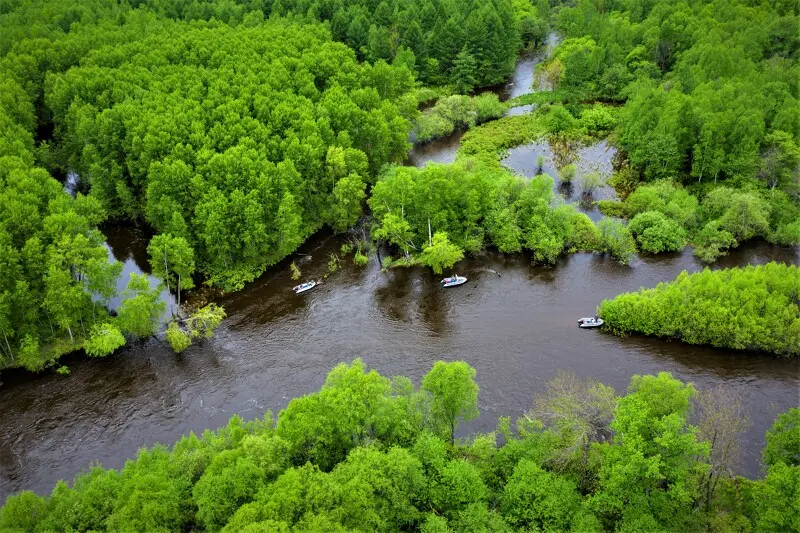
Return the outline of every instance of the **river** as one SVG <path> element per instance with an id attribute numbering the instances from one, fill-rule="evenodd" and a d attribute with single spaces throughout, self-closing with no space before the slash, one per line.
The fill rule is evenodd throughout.
<path id="1" fill-rule="evenodd" d="M 212 340 L 202 341 L 177 356 L 158 338 L 136 343 L 107 358 L 93 361 L 78 354 L 65 358 L 71 374 L 4 372 L 0 395 L 0 499 L 22 488 L 47 494 L 58 479 L 70 479 L 93 461 L 117 469 L 141 447 L 159 442 L 171 444 L 184 433 L 223 426 L 234 412 L 248 419 L 283 408 L 291 398 L 316 391 L 333 365 L 359 357 L 384 375 L 406 375 L 418 383 L 436 360 L 464 360 L 477 369 L 481 417 L 459 428 L 459 436 L 493 429 L 499 416 L 517 417 L 530 407 L 533 398 L 561 368 L 601 380 L 623 394 L 632 375 L 666 370 L 702 389 L 724 383 L 740 393 L 754 424 L 744 437 L 739 473 L 758 477 L 765 433 L 777 414 L 799 404 L 800 362 L 634 336 L 622 339 L 600 331 L 577 329 L 575 319 L 592 313 L 603 298 L 672 279 L 684 269 L 694 271 L 702 267 L 687 250 L 679 254 L 637 258 L 627 267 L 602 256 L 582 253 L 561 258 L 554 268 L 534 267 L 525 255 L 505 256 L 491 253 L 459 262 L 457 271 L 470 279 L 463 287 L 443 290 L 430 270 L 415 267 L 382 273 L 374 260 L 361 270 L 348 260 L 319 287 L 300 296 L 293 294 L 287 259 L 248 287 L 219 300 L 229 315 Z M 714 268 L 779 261 L 800 265 L 800 251 L 755 243 L 735 249 Z M 340 239 L 319 234 L 302 246 L 296 259 L 305 279 L 324 277 L 330 253 L 339 252 Z M 106 230 L 111 253 L 131 271 L 146 271 L 145 239 L 133 232 Z M 530 174 L 537 148 L 520 148 L 506 164 L 523 174 Z M 604 160 L 609 150 L 605 148 L 586 158 Z"/>

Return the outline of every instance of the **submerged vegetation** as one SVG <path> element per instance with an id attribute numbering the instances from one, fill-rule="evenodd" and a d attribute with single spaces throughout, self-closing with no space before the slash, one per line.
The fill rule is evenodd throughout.
<path id="1" fill-rule="evenodd" d="M 623 294 L 601 303 L 599 312 L 609 328 L 618 333 L 636 332 L 655 336 L 677 338 L 690 344 L 703 344 L 740 350 L 759 350 L 787 357 L 800 356 L 800 267 L 770 263 L 765 265 L 715 271 L 705 270 L 694 274 L 681 273 L 676 280 L 634 293 Z"/>
<path id="2" fill-rule="evenodd" d="M 473 369 L 463 362 L 436 362 L 417 390 L 406 377 L 384 378 L 358 361 L 332 369 L 320 391 L 291 401 L 275 420 L 269 415 L 246 423 L 235 415 L 225 428 L 184 437 L 171 448 L 160 446 L 142 450 L 119 471 L 93 466 L 70 483 L 59 482 L 48 498 L 26 491 L 10 496 L 0 511 L 0 531 L 427 531 L 671 531 L 792 530 L 799 512 L 796 492 L 800 466 L 796 451 L 800 426 L 800 408 L 782 414 L 768 433 L 765 451 L 766 477 L 754 481 L 732 475 L 737 440 L 747 425 L 736 396 L 724 388 L 699 392 L 668 374 L 633 376 L 626 394 L 619 397 L 610 386 L 560 373 L 512 428 L 509 418 L 501 418 L 497 431 L 455 440 L 458 423 L 478 416 L 478 390 Z M 697 426 L 690 423 L 690 412 L 698 411 Z"/>

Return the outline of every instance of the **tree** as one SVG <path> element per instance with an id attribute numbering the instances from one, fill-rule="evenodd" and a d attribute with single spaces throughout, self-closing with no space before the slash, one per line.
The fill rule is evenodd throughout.
<path id="1" fill-rule="evenodd" d="M 196 338 L 200 337 L 211 338 L 215 330 L 226 316 L 225 310 L 221 307 L 213 303 L 198 309 L 186 320 L 186 324 L 192 338 Z"/>
<path id="2" fill-rule="evenodd" d="M 721 478 L 735 479 L 734 467 L 741 451 L 742 435 L 750 428 L 750 420 L 745 411 L 741 398 L 734 390 L 721 386 L 699 392 L 696 401 L 699 413 L 698 428 L 698 438 L 710 444 L 709 469 L 704 481 L 705 489 L 706 512 L 710 512 L 713 498 Z"/>
<path id="3" fill-rule="evenodd" d="M 541 87 L 541 79 L 546 83 L 549 90 L 555 92 L 558 88 L 559 83 L 564 73 L 564 66 L 560 59 L 556 57 L 548 61 L 543 63 L 539 66 L 536 79 L 538 87 Z"/>
<path id="4" fill-rule="evenodd" d="M 93 326 L 90 332 L 90 336 L 84 343 L 84 349 L 89 356 L 102 357 L 112 353 L 125 344 L 125 339 L 118 327 L 111 323 L 100 323 Z"/>
<path id="5" fill-rule="evenodd" d="M 532 408 L 525 414 L 525 418 L 531 423 L 539 421 L 559 435 L 560 446 L 552 460 L 558 471 L 576 471 L 579 477 L 581 487 L 585 489 L 591 486 L 589 459 L 590 445 L 595 442 L 610 442 L 612 437 L 610 427 L 617 401 L 613 388 L 609 387 L 590 379 L 581 379 L 571 372 L 559 372 L 555 377 L 548 381 L 546 391 L 537 397 Z"/>
<path id="6" fill-rule="evenodd" d="M 572 517 L 580 507 L 581 499 L 574 482 L 544 470 L 533 461 L 526 458 L 517 464 L 512 475 L 504 489 L 501 502 L 501 507 L 509 522 L 518 528 L 526 530 L 565 531 L 569 530 Z"/>
<path id="7" fill-rule="evenodd" d="M 635 242 L 628 228 L 622 222 L 607 218 L 603 218 L 598 224 L 598 228 L 600 232 L 600 249 L 605 252 L 609 253 L 622 264 L 627 264 L 635 254 L 636 248 Z"/>
<path id="8" fill-rule="evenodd" d="M 456 428 L 459 420 L 470 420 L 478 416 L 477 397 L 479 389 L 474 380 L 476 371 L 463 361 L 458 361 L 449 363 L 438 361 L 422 380 L 421 390 L 429 395 L 430 426 L 436 434 L 453 442 Z"/>
<path id="9" fill-rule="evenodd" d="M 454 80 L 455 88 L 458 93 L 465 94 L 470 93 L 476 84 L 476 74 L 478 67 L 476 60 L 464 46 L 455 58 L 452 69 L 452 76 Z"/>
<path id="10" fill-rule="evenodd" d="M 645 252 L 655 254 L 663 252 L 679 251 L 684 247 L 686 236 L 685 230 L 675 222 L 665 217 L 662 213 L 655 211 L 648 211 L 638 214 L 631 220 L 628 227 L 638 243 L 641 250 Z"/>
<path id="11" fill-rule="evenodd" d="M 706 224 L 694 239 L 696 246 L 694 250 L 694 255 L 698 257 L 703 263 L 712 263 L 726 253 L 727 249 L 738 244 L 733 235 L 720 227 L 721 225 L 719 220 L 712 220 Z"/>
<path id="12" fill-rule="evenodd" d="M 696 394 L 692 385 L 684 385 L 665 371 L 656 376 L 632 376 L 628 395 L 619 401 L 611 427 L 615 434 L 614 445 L 607 448 L 599 474 L 600 486 L 597 493 L 590 500 L 593 507 L 609 526 L 615 524 L 618 528 L 637 527 L 646 524 L 659 524 L 663 527 L 685 529 L 690 523 L 692 500 L 697 496 L 691 480 L 692 469 L 696 468 L 693 457 L 704 457 L 707 453 L 707 446 L 697 441 L 694 428 L 687 421 L 691 398 Z"/>
<path id="13" fill-rule="evenodd" d="M 413 242 L 413 236 L 410 225 L 407 220 L 391 212 L 385 215 L 381 222 L 381 227 L 376 230 L 373 234 L 376 239 L 383 239 L 394 245 L 403 249 L 407 258 L 411 249 L 415 250 L 417 249 Z"/>
<path id="14" fill-rule="evenodd" d="M 355 224 L 361 216 L 366 186 L 361 177 L 355 173 L 351 173 L 338 181 L 335 186 L 333 192 L 335 199 L 333 206 L 333 228 L 338 232 L 344 231 Z"/>
<path id="15" fill-rule="evenodd" d="M 594 191 L 601 187 L 603 184 L 603 179 L 599 172 L 590 172 L 586 173 L 582 173 L 579 177 L 579 182 L 581 189 L 585 195 L 592 195 Z"/>
<path id="16" fill-rule="evenodd" d="M 192 343 L 192 337 L 182 329 L 177 321 L 171 321 L 168 326 L 165 335 L 166 339 L 175 353 L 179 353 L 187 349 Z"/>
<path id="17" fill-rule="evenodd" d="M 146 338 L 156 333 L 160 319 L 166 308 L 166 304 L 160 300 L 160 288 L 151 288 L 147 275 L 131 273 L 131 278 L 123 294 L 123 300 L 118 310 L 117 323 L 121 332 L 141 338 Z"/>
<path id="18" fill-rule="evenodd" d="M 782 462 L 789 466 L 800 467 L 800 408 L 792 408 L 780 415 L 766 435 L 767 444 L 763 452 L 764 463 L 770 466 Z"/>
<path id="19" fill-rule="evenodd" d="M 436 232 L 433 237 L 430 245 L 423 248 L 420 259 L 423 264 L 431 267 L 434 273 L 441 274 L 444 268 L 450 268 L 457 262 L 463 259 L 463 252 L 458 246 L 451 244 L 445 232 Z"/>
<path id="20" fill-rule="evenodd" d="M 181 289 L 190 289 L 194 287 L 192 276 L 195 266 L 193 249 L 183 237 L 177 237 L 167 234 L 163 234 L 154 236 L 147 248 L 151 267 L 153 274 L 165 282 L 168 292 L 173 286 L 177 292 L 177 304 L 179 309 L 181 304 Z"/>

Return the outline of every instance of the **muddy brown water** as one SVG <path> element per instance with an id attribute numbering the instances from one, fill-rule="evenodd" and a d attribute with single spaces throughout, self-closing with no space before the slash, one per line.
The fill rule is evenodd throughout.
<path id="1" fill-rule="evenodd" d="M 575 319 L 592 314 L 602 299 L 674 278 L 681 271 L 701 268 L 688 251 L 658 258 L 638 258 L 628 268 L 600 255 L 582 254 L 562 258 L 555 268 L 532 267 L 527 257 L 490 254 L 460 262 L 456 271 L 470 278 L 466 285 L 442 290 L 431 272 L 417 267 L 382 273 L 374 260 L 362 270 L 347 262 L 317 289 L 295 296 L 286 263 L 243 290 L 220 300 L 229 314 L 213 340 L 203 341 L 177 356 L 158 338 L 135 344 L 106 359 L 92 360 L 76 355 L 67 359 L 71 375 L 4 373 L 0 396 L 0 497 L 24 488 L 47 493 L 58 479 L 69 479 L 94 460 L 117 469 L 142 446 L 173 442 L 184 433 L 223 426 L 234 412 L 248 419 L 283 408 L 290 399 L 317 390 L 332 365 L 359 357 L 385 375 L 406 375 L 418 382 L 436 360 L 465 360 L 478 370 L 480 418 L 459 428 L 460 435 L 493 430 L 499 415 L 519 416 L 558 370 L 564 369 L 611 384 L 622 394 L 633 374 L 654 373 L 664 370 L 701 388 L 724 384 L 734 387 L 744 400 L 754 425 L 745 437 L 739 473 L 758 476 L 765 431 L 778 413 L 798 404 L 799 362 L 634 336 L 621 338 L 595 330 L 579 330 Z M 320 279 L 326 274 L 328 255 L 339 250 L 339 239 L 319 236 L 303 245 L 300 265 L 304 279 Z M 800 263 L 798 251 L 759 244 L 739 248 L 717 266 L 740 266 L 774 261 Z"/>
<path id="2" fill-rule="evenodd" d="M 93 361 L 78 353 L 64 359 L 71 374 L 3 372 L 0 392 L 0 500 L 23 488 L 47 494 L 58 479 L 70 479 L 93 461 L 117 469 L 142 446 L 172 443 L 185 433 L 223 426 L 235 412 L 249 419 L 283 408 L 291 398 L 316 391 L 333 365 L 359 357 L 384 375 L 406 375 L 418 383 L 436 360 L 464 360 L 477 369 L 481 417 L 458 428 L 461 436 L 494 429 L 499 416 L 518 417 L 560 369 L 601 380 L 623 394 L 632 375 L 668 371 L 702 389 L 724 383 L 742 395 L 754 425 L 744 438 L 738 473 L 758 477 L 765 433 L 777 414 L 800 404 L 800 362 L 635 336 L 619 338 L 600 331 L 577 329 L 576 318 L 592 314 L 603 298 L 674 279 L 682 270 L 696 271 L 701 268 L 688 249 L 679 254 L 638 258 L 626 267 L 600 255 L 578 254 L 562 258 L 554 268 L 533 267 L 524 255 L 506 256 L 491 253 L 461 262 L 454 271 L 469 278 L 467 285 L 443 290 L 430 270 L 415 268 L 381 272 L 374 258 L 363 270 L 346 261 L 318 287 L 302 295 L 292 294 L 287 260 L 242 291 L 220 299 L 229 315 L 212 340 L 200 342 L 178 356 L 159 338 L 136 343 L 107 358 Z M 147 272 L 146 237 L 124 228 L 105 228 L 110 255 L 124 262 L 124 274 Z M 800 265 L 800 251 L 760 243 L 739 247 L 714 268 L 778 261 Z M 306 280 L 325 277 L 329 254 L 339 251 L 339 239 L 318 235 L 302 246 L 295 258 Z M 426 154 L 412 163 L 454 158 L 460 135 L 417 147 L 411 155 Z M 513 149 L 505 163 L 521 174 L 532 175 L 541 144 Z M 609 148 L 599 143 L 586 149 L 581 165 L 607 164 Z M 575 194 L 561 190 L 569 201 L 576 201 Z"/>

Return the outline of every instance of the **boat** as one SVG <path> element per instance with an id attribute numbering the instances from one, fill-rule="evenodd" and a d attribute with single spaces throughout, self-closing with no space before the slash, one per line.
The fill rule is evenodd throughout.
<path id="1" fill-rule="evenodd" d="M 462 276 L 454 276 L 452 277 L 444 278 L 441 282 L 442 288 L 452 287 L 464 284 L 467 280 L 467 278 Z"/>
<path id="2" fill-rule="evenodd" d="M 578 326 L 581 328 L 596 328 L 601 326 L 605 323 L 603 319 L 596 316 L 594 317 L 590 317 L 582 318 L 578 320 Z"/>
<path id="3" fill-rule="evenodd" d="M 296 294 L 300 294 L 313 288 L 318 284 L 313 280 L 296 286 L 292 289 Z"/>

